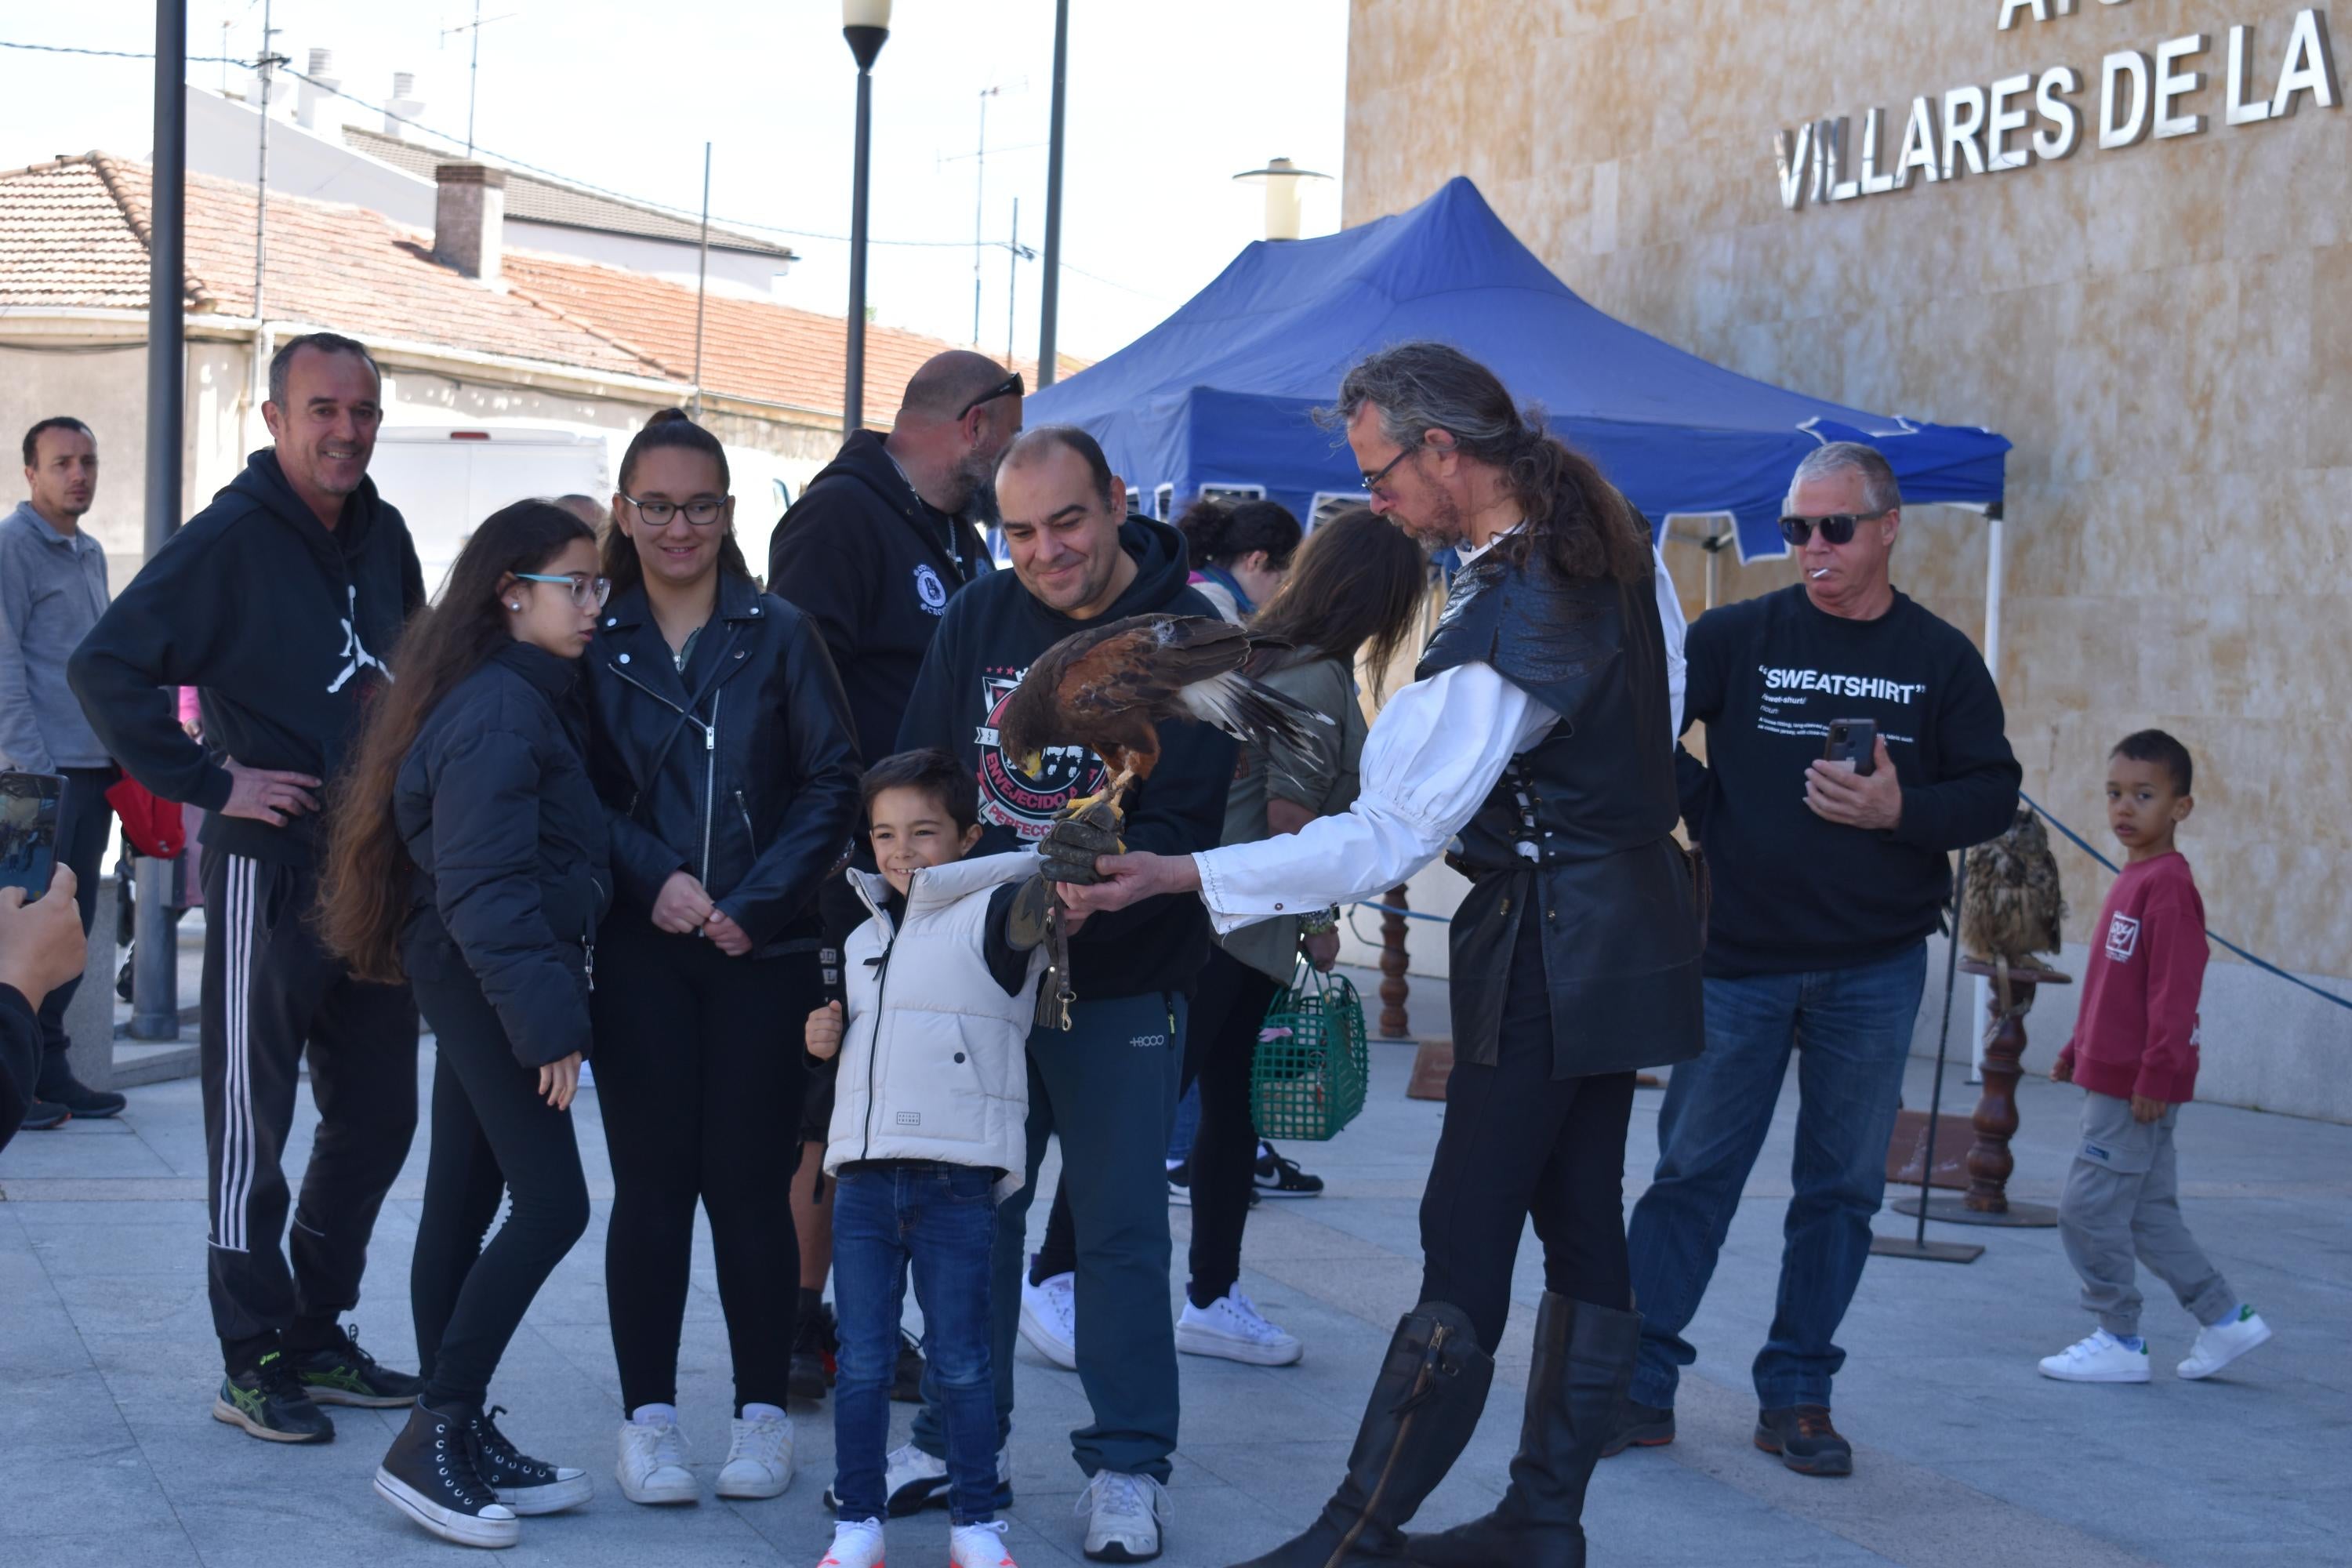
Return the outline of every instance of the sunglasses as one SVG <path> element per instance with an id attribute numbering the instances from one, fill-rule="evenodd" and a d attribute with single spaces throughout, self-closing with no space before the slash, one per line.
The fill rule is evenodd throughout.
<path id="1" fill-rule="evenodd" d="M 1003 382 L 973 398 L 963 406 L 956 416 L 959 421 L 982 405 L 1006 396 L 1025 396 L 1025 385 L 1023 375 L 1016 372 Z"/>
<path id="2" fill-rule="evenodd" d="M 1784 515 L 1780 521 L 1780 530 L 1785 541 L 1793 547 L 1805 547 L 1817 527 L 1825 542 L 1833 546 L 1842 546 L 1851 542 L 1858 524 L 1886 516 L 1893 508 L 1865 514 L 1832 514 L 1816 517 Z"/>
<path id="3" fill-rule="evenodd" d="M 1412 446 L 1404 447 L 1377 472 L 1359 472 L 1363 490 L 1368 493 L 1376 492 L 1380 485 L 1391 471 L 1409 456 L 1421 449 L 1421 444 L 1417 443 Z"/>
<path id="4" fill-rule="evenodd" d="M 611 583 L 606 577 L 583 574 L 555 574 L 524 573 L 515 574 L 521 581 L 565 585 L 572 603 L 576 608 L 603 607 L 610 595 Z"/>

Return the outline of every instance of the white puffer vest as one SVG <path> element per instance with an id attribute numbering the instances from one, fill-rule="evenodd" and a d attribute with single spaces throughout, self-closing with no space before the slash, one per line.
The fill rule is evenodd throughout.
<path id="1" fill-rule="evenodd" d="M 911 879 L 902 922 L 896 927 L 882 907 L 889 888 L 882 876 L 850 869 L 846 874 L 874 915 L 850 934 L 843 950 L 847 1016 L 824 1168 L 829 1173 L 859 1160 L 922 1160 L 1003 1170 L 995 1190 L 1000 1204 L 1025 1182 L 1026 1047 L 1045 953 L 1033 953 L 1027 982 L 1019 994 L 1008 995 L 986 966 L 982 943 L 990 898 L 997 888 L 1036 873 L 1042 862 L 1033 851 L 986 857 L 919 869 Z"/>

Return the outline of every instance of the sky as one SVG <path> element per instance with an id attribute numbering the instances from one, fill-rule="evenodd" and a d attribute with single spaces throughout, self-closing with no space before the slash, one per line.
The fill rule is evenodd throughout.
<path id="1" fill-rule="evenodd" d="M 617 192 L 692 210 L 700 201 L 704 142 L 711 142 L 713 216 L 805 232 L 778 236 L 802 255 L 777 298 L 836 315 L 845 311 L 856 71 L 832 0 L 484 0 L 475 138 L 484 151 Z M 1309 184 L 1305 233 L 1337 228 L 1346 75 L 1348 0 L 1071 0 L 1060 349 L 1100 359 L 1147 331 L 1263 234 L 1262 195 L 1230 177 L 1278 155 L 1336 178 Z M 867 298 L 876 321 L 966 343 L 973 340 L 975 197 L 982 230 L 979 347 L 1035 353 L 1041 266 L 1009 257 L 1016 199 L 1022 244 L 1042 247 L 1054 16 L 1053 0 L 898 0 L 873 81 L 872 238 L 870 257 Z M 469 0 L 361 6 L 347 0 L 190 0 L 189 55 L 251 58 L 259 47 L 266 5 L 279 51 L 305 68 L 311 47 L 331 47 L 344 91 L 380 104 L 396 69 L 415 72 L 424 124 L 463 138 L 467 117 Z M 0 168 L 97 148 L 143 159 L 152 151 L 150 63 L 0 50 Z M 71 7 L 0 3 L 0 41 L 151 51 L 154 8 L 131 0 L 83 0 Z M 237 68 L 195 62 L 192 82 L 241 87 Z M 351 121 L 381 127 L 381 117 L 347 102 Z M 989 155 L 975 188 L 983 103 Z"/>

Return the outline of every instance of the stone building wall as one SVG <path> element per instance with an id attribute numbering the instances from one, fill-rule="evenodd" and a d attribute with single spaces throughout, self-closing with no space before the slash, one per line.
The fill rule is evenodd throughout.
<path id="1" fill-rule="evenodd" d="M 2313 97 L 2283 121 L 2225 125 L 2230 29 L 2251 24 L 2247 97 L 2270 96 L 2298 13 L 2352 10 L 2259 0 L 2082 0 L 2043 22 L 1990 0 L 1356 0 L 1351 17 L 1345 221 L 1352 225 L 1409 206 L 1465 173 L 1520 237 L 1586 299 L 1650 332 L 1742 373 L 1867 409 L 1992 427 L 2011 437 L 2000 682 L 2030 794 L 2105 847 L 2102 759 L 2116 737 L 2151 723 L 2179 733 L 2199 759 L 2198 813 L 2184 834 L 2215 928 L 2285 965 L 2352 990 L 2352 817 L 2336 801 L 2352 770 L 2352 114 Z M 1850 117 L 1848 177 L 1869 108 L 1899 137 L 1914 98 L 2064 65 L 2077 72 L 2085 144 L 2069 158 L 1787 210 L 1775 168 L 1775 133 L 1828 116 Z M 2102 58 L 2200 32 L 2200 85 L 2172 108 L 2206 118 L 2201 132 L 2105 150 L 2095 145 Z M 2315 1082 L 2352 1060 L 2352 1018 L 2217 953 L 2217 997 L 2280 994 L 2282 1014 L 2253 1005 L 2207 1051 L 2298 1052 Z M 1896 556 L 1897 584 L 1981 638 L 1986 523 L 1950 508 L 1910 510 Z M 2077 852 L 2063 847 L 2073 942 L 2084 940 L 2108 878 Z M 1720 593 L 1732 599 L 1791 582 L 1786 563 L 1725 558 Z M 1699 608 L 1702 557 L 1681 545 L 1667 552 L 1690 609 Z M 2345 1116 L 2352 1097 L 2331 1092 L 2300 1108 Z"/>

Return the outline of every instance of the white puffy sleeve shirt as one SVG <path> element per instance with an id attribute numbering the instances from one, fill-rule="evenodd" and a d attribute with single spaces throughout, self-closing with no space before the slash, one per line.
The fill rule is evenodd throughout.
<path id="1" fill-rule="evenodd" d="M 1512 757 L 1538 743 L 1559 717 L 1485 662 L 1461 664 L 1403 688 L 1385 704 L 1368 734 L 1360 763 L 1361 792 L 1349 812 L 1318 818 L 1295 834 L 1195 853 L 1202 900 L 1219 933 L 1277 915 L 1303 913 L 1384 894 L 1437 857 L 1485 802 Z M 1665 631 L 1673 732 L 1679 733 L 1683 689 L 1683 616 L 1663 559 L 1655 563 L 1657 603 Z"/>

